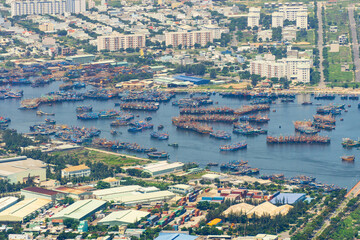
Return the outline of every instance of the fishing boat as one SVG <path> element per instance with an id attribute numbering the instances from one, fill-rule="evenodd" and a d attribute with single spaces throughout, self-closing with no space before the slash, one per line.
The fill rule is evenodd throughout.
<path id="1" fill-rule="evenodd" d="M 51 119 L 46 118 L 45 121 L 47 124 L 56 124 L 56 121 Z"/>
<path id="2" fill-rule="evenodd" d="M 168 146 L 175 147 L 175 148 L 179 147 L 178 143 L 169 143 Z"/>
<path id="3" fill-rule="evenodd" d="M 165 133 L 154 132 L 150 134 L 151 138 L 154 138 L 160 140 L 168 140 L 169 136 L 169 135 Z"/>
<path id="4" fill-rule="evenodd" d="M 210 137 L 217 138 L 215 139 L 230 140 L 231 138 L 231 134 L 228 133 L 224 131 L 218 130 L 218 131 L 210 133 Z"/>
<path id="5" fill-rule="evenodd" d="M 43 116 L 41 115 L 53 116 L 56 114 L 54 113 L 46 113 L 40 110 L 36 112 L 36 115 Z"/>
<path id="6" fill-rule="evenodd" d="M 159 129 L 157 130 L 160 130 L 164 128 L 164 126 L 163 125 L 159 125 L 157 128 Z"/>
<path id="7" fill-rule="evenodd" d="M 111 130 L 110 133 L 112 135 L 117 135 L 117 131 L 115 130 Z"/>
<path id="8" fill-rule="evenodd" d="M 210 167 L 213 166 L 218 166 L 220 164 L 216 163 L 209 163 L 206 165 Z"/>
<path id="9" fill-rule="evenodd" d="M 303 102 L 302 105 L 312 105 L 312 102 Z"/>
<path id="10" fill-rule="evenodd" d="M 143 130 L 143 128 L 141 127 L 131 127 L 133 128 L 129 128 L 128 131 L 129 132 L 139 132 Z"/>
<path id="11" fill-rule="evenodd" d="M 348 138 L 343 138 L 342 145 L 344 147 L 349 148 L 356 147 L 360 147 L 360 141 L 355 140 Z"/>
<path id="12" fill-rule="evenodd" d="M 169 156 L 169 154 L 165 152 L 149 152 L 151 153 L 147 153 L 147 156 L 152 159 L 167 159 Z"/>
<path id="13" fill-rule="evenodd" d="M 152 119 L 153 118 L 149 116 L 144 119 L 147 121 L 151 121 Z"/>
<path id="14" fill-rule="evenodd" d="M 2 117 L 1 115 L 0 120 L 0 124 L 6 124 L 10 122 L 12 120 L 10 118 Z"/>
<path id="15" fill-rule="evenodd" d="M 88 112 L 90 113 L 85 113 L 78 115 L 77 116 L 78 119 L 83 120 L 94 120 L 99 119 L 99 114 L 97 113 Z"/>
<path id="16" fill-rule="evenodd" d="M 115 127 L 122 126 L 126 126 L 130 123 L 128 121 L 120 120 L 117 119 L 117 120 L 111 122 L 110 125 L 110 126 Z"/>
<path id="17" fill-rule="evenodd" d="M 349 156 L 343 156 L 341 157 L 342 161 L 353 162 L 354 162 L 355 158 L 355 156 L 353 155 Z"/>
<path id="18" fill-rule="evenodd" d="M 247 143 L 245 142 L 241 142 L 232 144 L 226 145 L 224 145 L 220 146 L 220 151 L 236 151 L 242 149 L 246 149 L 247 147 Z"/>
<path id="19" fill-rule="evenodd" d="M 76 107 L 76 112 L 91 112 L 93 108 L 92 107 L 91 105 L 86 105 L 88 106 L 80 106 Z"/>

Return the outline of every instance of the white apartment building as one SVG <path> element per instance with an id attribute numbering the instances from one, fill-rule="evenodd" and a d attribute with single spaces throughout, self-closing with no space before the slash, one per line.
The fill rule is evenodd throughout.
<path id="1" fill-rule="evenodd" d="M 263 77 L 272 78 L 278 78 L 285 77 L 290 80 L 294 81 L 307 83 L 310 82 L 310 75 L 311 59 L 305 59 L 293 57 L 289 57 L 275 61 L 275 56 L 270 54 L 266 54 L 263 58 L 259 57 L 257 59 L 250 62 L 250 73 L 259 75 Z"/>
<path id="2" fill-rule="evenodd" d="M 275 28 L 279 27 L 283 27 L 284 20 L 284 16 L 283 13 L 277 12 L 273 12 L 272 15 L 272 27 Z"/>
<path id="3" fill-rule="evenodd" d="M 199 45 L 204 46 L 209 42 L 213 42 L 214 37 L 211 31 L 194 31 L 190 32 L 171 32 L 165 33 L 165 41 L 167 46 L 171 45 L 175 47 L 180 45 L 185 46 L 193 46 L 196 44 L 201 44 Z"/>
<path id="4" fill-rule="evenodd" d="M 86 0 L 13 0 L 11 3 L 11 16 L 28 15 L 41 15 L 50 14 L 52 15 L 63 14 L 66 12 L 75 13 L 86 12 Z"/>
<path id="5" fill-rule="evenodd" d="M 90 176 L 91 172 L 90 168 L 83 164 L 84 165 L 73 166 L 66 168 L 62 170 L 61 169 L 61 174 L 63 178 L 66 177 L 66 178 L 77 177 L 83 177 Z"/>
<path id="6" fill-rule="evenodd" d="M 229 31 L 229 29 L 227 28 L 223 28 L 219 26 L 215 25 L 204 25 L 202 30 L 208 31 L 212 32 L 214 40 L 215 39 L 219 39 L 221 38 L 221 34 L 224 33 L 228 33 Z"/>
<path id="7" fill-rule="evenodd" d="M 117 51 L 121 49 L 134 48 L 141 48 L 145 47 L 145 35 L 141 34 L 137 34 L 129 35 L 119 34 L 115 33 L 115 34 L 107 36 L 99 36 L 97 39 L 97 45 L 98 51 L 105 50 L 113 51 Z"/>
<path id="8" fill-rule="evenodd" d="M 250 7 L 248 17 L 248 27 L 251 27 L 252 28 L 256 26 L 259 26 L 260 16 L 260 10 L 261 10 L 260 8 Z"/>
<path id="9" fill-rule="evenodd" d="M 296 17 L 296 27 L 302 29 L 307 29 L 308 23 L 308 16 L 307 12 L 299 12 Z"/>
<path id="10" fill-rule="evenodd" d="M 284 20 L 286 19 L 290 21 L 296 21 L 297 15 L 300 13 L 307 13 L 307 7 L 302 5 L 285 5 L 280 7 L 279 8 L 279 12 L 282 13 L 283 13 L 284 19 Z"/>

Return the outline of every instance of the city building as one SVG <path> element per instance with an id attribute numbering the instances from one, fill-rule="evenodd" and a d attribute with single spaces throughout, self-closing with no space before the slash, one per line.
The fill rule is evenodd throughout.
<path id="1" fill-rule="evenodd" d="M 184 165 L 183 163 L 179 162 L 168 163 L 167 161 L 158 161 L 160 162 L 152 163 L 148 164 L 142 167 L 142 170 L 149 173 L 153 176 L 157 176 L 162 175 L 169 174 L 174 172 L 181 171 Z"/>
<path id="2" fill-rule="evenodd" d="M 294 205 L 294 204 L 305 200 L 306 199 L 306 195 L 302 193 L 282 193 L 279 192 L 275 193 L 270 202 L 273 204 L 277 204 L 275 205 L 282 204 L 280 205 L 287 204 Z"/>
<path id="3" fill-rule="evenodd" d="M 187 76 L 183 75 L 176 75 L 178 76 L 174 76 L 174 79 L 181 81 L 193 83 L 193 84 L 198 85 L 209 84 L 210 82 L 210 80 L 202 78 L 196 77 Z"/>
<path id="4" fill-rule="evenodd" d="M 80 221 L 85 219 L 93 214 L 98 211 L 104 208 L 106 204 L 106 201 L 90 199 L 91 200 L 83 200 L 77 201 L 71 205 L 65 208 L 50 218 L 51 219 L 61 219 L 63 220 L 68 218 Z"/>
<path id="5" fill-rule="evenodd" d="M 26 187 L 28 188 L 21 189 L 21 195 L 26 199 L 38 198 L 45 199 L 53 201 L 63 199 L 66 195 L 66 194 L 56 191 L 46 189 L 37 187 Z"/>
<path id="6" fill-rule="evenodd" d="M 250 7 L 248 15 L 248 27 L 250 27 L 252 28 L 256 26 L 259 26 L 260 16 L 260 10 L 262 9 L 254 7 Z"/>
<path id="7" fill-rule="evenodd" d="M 279 27 L 283 27 L 284 20 L 284 16 L 283 13 L 277 12 L 273 12 L 272 15 L 272 27 L 274 28 Z"/>
<path id="8" fill-rule="evenodd" d="M 34 213 L 42 210 L 47 209 L 51 206 L 52 202 L 51 200 L 43 199 L 38 199 L 34 198 L 32 199 L 26 199 L 17 203 L 14 205 L 1 212 L 0 213 L 0 222 L 23 222 L 24 219 Z"/>
<path id="9" fill-rule="evenodd" d="M 0 198 L 0 212 L 1 212 L 17 203 L 20 200 L 16 197 L 13 197 L 9 196 L 11 197 L 6 197 Z"/>
<path id="10" fill-rule="evenodd" d="M 82 55 L 76 55 L 67 57 L 66 60 L 76 64 L 84 64 L 93 62 L 95 58 L 95 55 L 89 54 L 86 54 Z"/>
<path id="11" fill-rule="evenodd" d="M 110 187 L 119 187 L 120 185 L 120 180 L 117 179 L 113 177 L 109 177 L 107 178 L 100 181 L 102 181 L 110 184 Z"/>
<path id="12" fill-rule="evenodd" d="M 44 23 L 39 25 L 39 30 L 45 32 L 50 32 L 54 31 L 54 24 L 50 22 L 46 23 Z"/>
<path id="13" fill-rule="evenodd" d="M 212 33 L 214 39 L 219 39 L 221 38 L 221 34 L 224 33 L 228 33 L 229 31 L 229 29 L 225 28 L 215 25 L 205 25 L 201 28 L 203 28 L 203 30 L 212 32 Z"/>
<path id="14" fill-rule="evenodd" d="M 75 199 L 81 199 L 79 200 L 87 199 L 91 198 L 92 194 L 91 192 L 79 189 L 67 187 L 59 187 L 55 189 L 57 191 L 67 195 L 67 196 L 72 198 Z"/>
<path id="15" fill-rule="evenodd" d="M 116 225 L 118 226 L 132 224 L 130 223 L 135 223 L 146 217 L 150 215 L 150 214 L 151 213 L 142 211 L 134 210 L 122 210 L 124 211 L 119 211 L 113 212 L 108 215 L 104 218 L 99 221 L 98 224 L 101 225 L 115 226 Z"/>
<path id="16" fill-rule="evenodd" d="M 203 31 L 179 32 L 169 32 L 165 33 L 165 41 L 167 46 L 171 45 L 174 47 L 176 47 L 180 45 L 185 46 L 191 47 L 197 44 L 204 46 L 208 43 L 213 41 L 214 37 L 212 31 L 208 31 L 202 30 Z"/>
<path id="17" fill-rule="evenodd" d="M 114 204 L 118 204 L 126 206 L 134 206 L 140 204 L 148 204 L 156 202 L 166 202 L 172 199 L 176 196 L 175 194 L 169 191 L 154 191 L 152 192 L 144 192 L 146 193 L 139 192 L 135 192 L 127 194 L 122 195 L 124 196 L 119 196 L 112 198 L 111 197 L 111 201 L 114 201 Z"/>
<path id="18" fill-rule="evenodd" d="M 111 34 L 113 35 L 105 36 L 99 36 L 97 39 L 97 47 L 98 51 L 104 50 L 113 51 L 118 51 L 121 49 L 134 48 L 141 48 L 145 47 L 145 35 L 143 34 L 137 34 L 127 35 L 116 33 Z"/>
<path id="19" fill-rule="evenodd" d="M 308 23 L 308 16 L 307 12 L 299 12 L 296 17 L 296 27 L 302 29 L 307 29 Z"/>
<path id="20" fill-rule="evenodd" d="M 98 190 L 93 191 L 93 195 L 98 199 L 105 199 L 109 197 L 115 197 L 118 195 L 123 195 L 128 193 L 135 192 L 142 188 L 141 186 L 137 185 L 130 185 L 128 186 L 124 186 L 111 188 Z"/>
<path id="21" fill-rule="evenodd" d="M 307 7 L 303 5 L 301 3 L 297 4 L 284 4 L 284 5 L 279 7 L 279 12 L 283 14 L 284 18 L 284 20 L 294 21 L 298 20 L 297 19 L 298 14 L 305 13 L 307 13 Z"/>
<path id="22" fill-rule="evenodd" d="M 288 57 L 283 59 L 275 60 L 275 56 L 266 53 L 264 57 L 258 57 L 250 62 L 250 73 L 253 74 L 259 75 L 263 77 L 272 78 L 280 78 L 284 77 L 289 80 L 306 83 L 310 82 L 310 74 L 311 60 L 304 58 Z"/>
<path id="23" fill-rule="evenodd" d="M 177 185 L 169 186 L 169 191 L 180 194 L 185 195 L 194 191 L 194 188 L 192 186 L 184 184 L 175 184 Z"/>
<path id="24" fill-rule="evenodd" d="M 29 158 L 25 156 L 21 156 L 17 157 L 7 158 L 0 159 L 0 178 L 6 179 L 10 181 L 10 183 L 19 183 L 17 182 L 23 183 L 28 181 L 29 175 L 34 181 L 38 182 L 46 180 L 46 164 L 40 160 L 36 160 Z"/>
<path id="25" fill-rule="evenodd" d="M 58 15 L 63 14 L 67 12 L 72 13 L 80 13 L 86 11 L 86 0 L 15 0 L 11 2 L 11 16 L 28 15 L 44 15 L 48 14 L 53 15 Z"/>
<path id="26" fill-rule="evenodd" d="M 61 169 L 61 174 L 63 178 L 80 177 L 85 177 L 90 176 L 91 172 L 90 168 L 84 164 L 83 165 L 73 166 L 66 168 L 62 170 Z"/>

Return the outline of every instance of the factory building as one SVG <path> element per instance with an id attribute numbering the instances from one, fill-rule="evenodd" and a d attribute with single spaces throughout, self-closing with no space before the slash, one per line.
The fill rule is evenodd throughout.
<path id="1" fill-rule="evenodd" d="M 135 192 L 116 197 L 111 200 L 115 202 L 115 204 L 120 204 L 126 206 L 133 206 L 139 204 L 149 204 L 155 202 L 165 202 L 170 200 L 176 196 L 175 194 L 169 191 L 156 191 L 154 192 L 149 192 L 145 193 Z"/>
<path id="2" fill-rule="evenodd" d="M 143 170 L 151 174 L 152 176 L 156 176 L 168 174 L 179 171 L 182 171 L 182 169 L 184 165 L 183 163 L 179 162 L 168 163 L 167 161 L 159 161 L 159 162 L 148 164 L 142 167 Z"/>
<path id="3" fill-rule="evenodd" d="M 7 158 L 0 159 L 0 178 L 7 179 L 11 183 L 19 183 L 17 182 L 23 183 L 27 181 L 29 176 L 33 178 L 33 180 L 38 182 L 46 180 L 46 164 L 40 160 L 36 160 L 29 158 L 25 156 L 21 156 L 17 157 Z"/>
<path id="4" fill-rule="evenodd" d="M 112 226 L 119 225 L 117 226 L 132 224 L 130 223 L 135 223 L 139 221 L 143 218 L 148 216 L 151 214 L 148 212 L 141 211 L 135 210 L 125 210 L 121 211 L 113 212 L 98 222 L 99 225 L 105 225 Z"/>
<path id="5" fill-rule="evenodd" d="M 56 191 L 46 189 L 37 187 L 26 187 L 28 188 L 21 189 L 21 195 L 26 199 L 38 198 L 45 199 L 53 201 L 60 200 L 64 198 L 65 198 L 66 194 Z"/>
<path id="6" fill-rule="evenodd" d="M 106 201 L 90 199 L 91 200 L 81 200 L 76 202 L 57 213 L 52 217 L 51 218 L 52 220 L 57 219 L 61 219 L 63 220 L 68 218 L 80 221 L 85 219 L 105 207 Z"/>
<path id="7" fill-rule="evenodd" d="M 36 212 L 40 212 L 49 208 L 52 204 L 51 200 L 34 198 L 32 199 L 26 199 L 17 203 L 14 205 L 8 208 L 0 213 L 0 222 L 23 222 L 25 218 Z"/>
<path id="8" fill-rule="evenodd" d="M 4 198 L 0 198 L 0 212 L 1 212 L 12 206 L 18 202 L 20 200 L 16 197 L 2 197 Z"/>
<path id="9" fill-rule="evenodd" d="M 169 186 L 169 191 L 176 193 L 185 195 L 189 193 L 194 191 L 194 188 L 192 186 L 184 184 L 176 184 L 178 185 Z"/>
<path id="10" fill-rule="evenodd" d="M 74 188 L 66 187 L 59 187 L 55 189 L 57 191 L 67 195 L 69 197 L 80 200 L 87 199 L 91 198 L 92 194 L 93 193 L 83 190 Z"/>

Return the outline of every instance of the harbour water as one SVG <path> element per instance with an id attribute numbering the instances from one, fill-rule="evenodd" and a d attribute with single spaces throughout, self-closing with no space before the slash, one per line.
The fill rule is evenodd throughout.
<path id="1" fill-rule="evenodd" d="M 320 135 L 326 135 L 331 137 L 331 143 L 327 145 L 312 145 L 298 144 L 270 145 L 266 143 L 266 135 L 261 135 L 250 137 L 232 134 L 232 140 L 220 140 L 204 135 L 177 129 L 171 122 L 171 118 L 179 115 L 179 108 L 174 106 L 169 102 L 160 104 L 159 110 L 155 112 L 131 111 L 134 115 L 139 115 L 135 120 L 142 120 L 150 115 L 155 128 L 159 125 L 163 125 L 164 129 L 160 131 L 169 133 L 169 140 L 165 141 L 156 140 L 150 137 L 151 129 L 135 133 L 129 133 L 126 126 L 114 128 L 109 127 L 112 119 L 85 121 L 77 120 L 75 108 L 80 105 L 93 105 L 93 111 L 113 109 L 121 110 L 113 104 L 121 100 L 113 99 L 107 101 L 87 100 L 79 102 L 68 102 L 49 105 L 42 105 L 37 109 L 49 113 L 55 113 L 55 116 L 36 116 L 36 110 L 19 110 L 21 100 L 13 99 L 0 100 L 0 116 L 11 118 L 10 128 L 16 129 L 20 132 L 25 133 L 29 132 L 29 126 L 44 122 L 45 118 L 55 119 L 58 124 L 66 124 L 72 126 L 96 127 L 102 131 L 100 136 L 108 139 L 136 143 L 146 147 L 154 147 L 161 151 L 167 151 L 170 155 L 170 161 L 195 162 L 199 163 L 201 167 L 205 167 L 208 162 L 226 163 L 230 160 L 243 160 L 248 161 L 250 166 L 260 168 L 260 175 L 267 175 L 277 173 L 284 173 L 286 177 L 301 175 L 307 175 L 316 177 L 317 181 L 349 188 L 360 180 L 360 151 L 355 148 L 351 149 L 345 149 L 341 146 L 342 138 L 348 137 L 354 139 L 358 139 L 360 132 L 360 111 L 357 107 L 358 101 L 348 100 L 341 100 L 338 95 L 334 101 L 326 100 L 315 100 L 311 95 L 298 95 L 294 103 L 281 103 L 278 99 L 276 104 L 272 104 L 270 111 L 262 114 L 268 114 L 270 122 L 259 126 L 268 130 L 268 136 L 295 135 L 293 121 L 300 120 L 311 120 L 316 111 L 317 104 L 327 105 L 332 102 L 337 104 L 344 103 L 348 112 L 343 111 L 342 115 L 337 116 L 336 129 L 332 131 L 321 131 Z M 24 89 L 24 99 L 38 97 L 52 91 L 57 91 L 61 82 L 55 82 L 48 86 L 37 88 L 29 86 L 13 86 L 12 89 Z M 217 106 L 227 106 L 235 109 L 248 104 L 249 101 L 222 97 L 217 94 L 210 97 L 214 102 L 218 102 Z M 234 152 L 219 152 L 220 145 L 239 142 L 244 140 L 248 143 L 247 149 Z M 214 130 L 223 130 L 232 133 L 232 124 L 212 123 Z M 356 155 L 355 163 L 345 163 L 339 158 L 344 155 Z M 121 133 L 114 136 L 110 134 L 111 128 Z M 168 143 L 179 143 L 179 148 L 168 146 Z M 305 101 L 312 101 L 314 105 L 300 105 Z M 178 95 L 174 100 L 188 96 L 186 95 Z M 220 171 L 217 166 L 210 169 Z M 147 156 L 144 154 L 136 154 L 140 156 Z M 88 87 L 80 91 L 87 91 Z M 338 121 L 341 117 L 345 121 Z M 347 104 L 352 104 L 349 109 Z M 128 152 L 123 153 L 132 154 Z"/>

